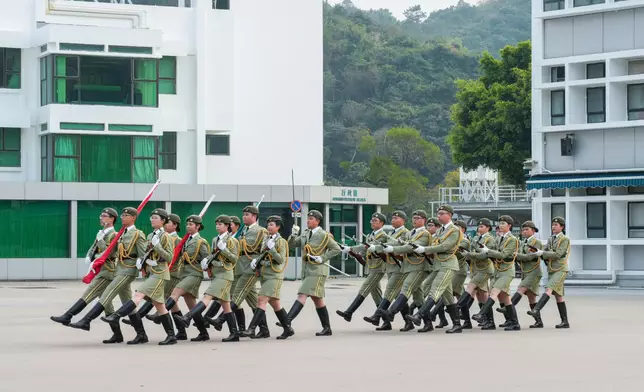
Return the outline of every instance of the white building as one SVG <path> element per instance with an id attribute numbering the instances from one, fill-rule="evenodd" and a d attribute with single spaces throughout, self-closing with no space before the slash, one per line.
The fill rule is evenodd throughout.
<path id="1" fill-rule="evenodd" d="M 213 192 L 217 197 L 206 218 L 206 236 L 214 234 L 214 217 L 221 213 L 240 215 L 242 207 L 264 196 L 261 220 L 274 213 L 285 216 L 287 235 L 293 222 L 289 206 L 291 199 L 301 200 L 303 214 L 310 208 L 320 209 L 326 216 L 324 224 L 340 241 L 344 232 L 350 236 L 361 232 L 371 213 L 388 203 L 387 189 L 323 187 L 323 142 L 322 1 L 282 0 L 279 5 L 261 0 L 0 0 L 0 219 L 3 223 L 3 238 L 0 242 L 0 279 L 76 278 L 85 274 L 86 267 L 78 262 L 94 239 L 101 207 L 136 206 L 157 178 L 163 181 L 139 222 L 140 229 L 148 230 L 147 215 L 152 208 L 163 207 L 184 217 L 198 212 Z M 337 266 L 344 266 L 346 260 L 337 260 Z"/>
<path id="2" fill-rule="evenodd" d="M 621 286 L 641 286 L 644 272 L 644 0 L 532 0 L 532 16 L 533 72 L 532 175 L 528 182 L 528 189 L 534 189 L 533 216 L 545 239 L 550 233 L 550 221 L 553 216 L 565 216 L 572 247 L 569 262 L 573 276 L 615 283 Z"/>

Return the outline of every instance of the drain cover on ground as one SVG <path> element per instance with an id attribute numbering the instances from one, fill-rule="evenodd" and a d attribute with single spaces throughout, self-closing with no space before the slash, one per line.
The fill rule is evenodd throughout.
<path id="1" fill-rule="evenodd" d="M 340 286 L 347 287 L 352 286 L 352 284 L 348 284 L 336 283 L 331 284 L 334 286 Z"/>

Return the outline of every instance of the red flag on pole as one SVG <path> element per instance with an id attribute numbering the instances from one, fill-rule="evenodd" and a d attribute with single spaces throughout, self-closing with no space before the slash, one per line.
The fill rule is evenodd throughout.
<path id="1" fill-rule="evenodd" d="M 169 268 L 172 268 L 179 256 L 183 247 L 183 246 L 189 237 L 189 233 L 186 233 L 178 244 L 175 246 L 172 260 L 170 264 L 169 263 Z M 203 218 L 209 206 L 215 198 L 215 194 L 214 193 L 205 205 L 199 214 L 199 216 Z"/>
<path id="2" fill-rule="evenodd" d="M 87 274 L 82 280 L 84 283 L 89 284 L 95 277 L 99 273 L 102 266 L 106 261 L 108 256 L 111 254 L 119 239 L 125 231 L 125 227 L 122 227 L 117 234 L 113 239 L 110 244 L 100 257 L 95 260 L 92 264 L 90 269 Z M 158 180 L 153 186 L 142 202 L 140 204 L 137 209 L 137 212 L 140 214 L 143 209 L 150 199 L 158 186 L 161 180 Z"/>

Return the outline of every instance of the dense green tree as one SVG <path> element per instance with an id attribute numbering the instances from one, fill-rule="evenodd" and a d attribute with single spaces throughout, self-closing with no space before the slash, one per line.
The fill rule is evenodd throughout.
<path id="1" fill-rule="evenodd" d="M 523 185 L 525 181 L 522 163 L 530 156 L 531 130 L 531 46 L 529 42 L 522 42 L 515 46 L 507 46 L 501 50 L 500 60 L 485 52 L 480 62 L 481 76 L 476 80 L 458 80 L 457 102 L 452 108 L 452 118 L 454 125 L 448 137 L 454 161 L 467 169 L 474 169 L 481 165 L 498 170 L 503 179 L 512 184 Z"/>

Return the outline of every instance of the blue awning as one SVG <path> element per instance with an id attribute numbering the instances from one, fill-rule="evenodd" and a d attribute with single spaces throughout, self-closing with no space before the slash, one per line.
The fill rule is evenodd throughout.
<path id="1" fill-rule="evenodd" d="M 644 171 L 635 171 L 633 172 L 592 173 L 576 174 L 572 173 L 568 174 L 547 174 L 531 176 L 526 182 L 527 190 L 538 189 L 586 188 L 605 187 L 615 187 L 644 186 Z"/>

